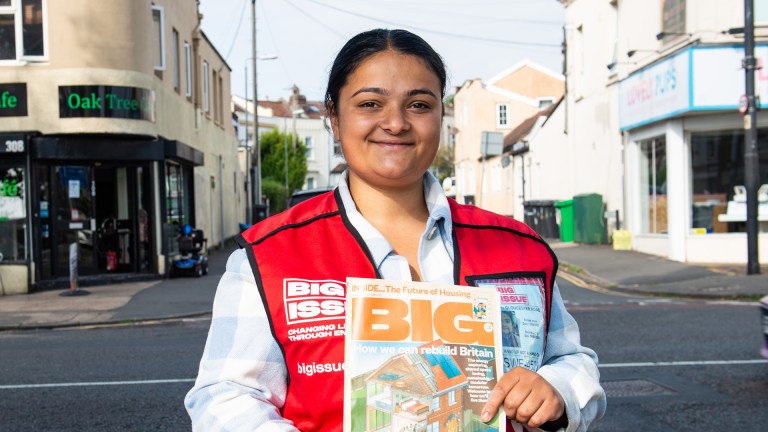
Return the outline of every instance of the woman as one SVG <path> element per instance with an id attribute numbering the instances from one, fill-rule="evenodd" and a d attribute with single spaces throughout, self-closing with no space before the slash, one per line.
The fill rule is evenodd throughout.
<path id="1" fill-rule="evenodd" d="M 547 312 L 547 347 L 538 373 L 517 366 L 500 379 L 484 409 L 483 421 L 488 421 L 502 404 L 507 416 L 523 424 L 549 429 L 583 430 L 604 412 L 605 396 L 599 384 L 595 352 L 580 346 L 577 325 L 566 311 L 554 282 L 556 261 L 549 248 L 533 231 L 516 221 L 448 200 L 434 177 L 426 172 L 438 149 L 446 75 L 442 60 L 423 39 L 404 30 L 374 30 L 354 36 L 340 51 L 330 72 L 326 102 L 334 137 L 340 143 L 349 168 L 337 189 L 268 219 L 245 231 L 239 240 L 242 249 L 232 254 L 217 291 L 210 332 L 195 386 L 184 401 L 197 430 L 341 431 L 343 400 L 343 331 L 335 331 L 344 320 L 344 281 L 347 276 L 462 284 L 489 283 L 495 277 L 540 276 Z"/>
<path id="2" fill-rule="evenodd" d="M 519 328 L 513 311 L 502 310 L 502 317 L 501 326 L 502 330 L 502 343 L 503 347 L 520 347 L 520 341 Z"/>

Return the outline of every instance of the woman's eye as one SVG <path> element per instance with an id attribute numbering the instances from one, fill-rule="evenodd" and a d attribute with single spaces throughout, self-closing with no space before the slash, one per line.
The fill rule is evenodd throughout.
<path id="1" fill-rule="evenodd" d="M 412 104 L 411 103 L 411 107 L 416 109 L 423 110 L 427 110 L 431 108 L 432 107 L 428 104 L 421 102 L 416 102 Z"/>
<path id="2" fill-rule="evenodd" d="M 359 103 L 359 107 L 366 108 L 374 108 L 378 105 L 376 103 L 371 101 L 367 101 L 360 104 Z"/>

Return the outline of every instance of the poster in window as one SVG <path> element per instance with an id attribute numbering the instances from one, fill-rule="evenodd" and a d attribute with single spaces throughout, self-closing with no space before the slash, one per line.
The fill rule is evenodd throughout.
<path id="1" fill-rule="evenodd" d="M 0 221 L 24 219 L 26 215 L 24 200 L 24 191 L 23 170 L 19 168 L 10 168 L 2 172 L 0 170 Z"/>
<path id="2" fill-rule="evenodd" d="M 80 198 L 80 184 L 79 180 L 75 179 L 76 180 L 69 180 L 68 185 L 68 197 L 71 198 Z"/>

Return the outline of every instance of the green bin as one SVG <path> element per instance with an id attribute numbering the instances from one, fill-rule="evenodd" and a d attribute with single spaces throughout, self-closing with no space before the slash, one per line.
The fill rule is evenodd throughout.
<path id="1" fill-rule="evenodd" d="M 575 195 L 573 201 L 574 225 L 574 241 L 578 243 L 595 244 L 607 244 L 607 239 L 602 196 L 595 193 Z"/>
<path id="2" fill-rule="evenodd" d="M 574 225 L 573 204 L 573 200 L 564 200 L 555 203 L 554 205 L 558 210 L 560 214 L 560 227 L 559 225 L 560 239 L 563 242 L 573 242 L 574 238 Z"/>

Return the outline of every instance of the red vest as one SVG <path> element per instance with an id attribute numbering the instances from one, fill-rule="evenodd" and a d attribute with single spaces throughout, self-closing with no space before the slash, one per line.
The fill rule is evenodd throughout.
<path id="1" fill-rule="evenodd" d="M 289 378 L 288 392 L 282 411 L 283 417 L 291 420 L 301 431 L 341 431 L 343 410 L 344 315 L 345 281 L 347 277 L 381 278 L 361 237 L 347 218 L 338 192 L 329 192 L 267 219 L 245 231 L 238 239 L 239 244 L 246 249 L 262 298 L 269 313 L 272 333 L 283 351 Z M 539 278 L 544 282 L 546 317 L 550 316 L 552 291 L 557 265 L 556 256 L 533 230 L 520 222 L 473 207 L 459 204 L 449 198 L 453 224 L 454 248 L 454 284 L 467 285 L 477 280 L 528 277 Z"/>

